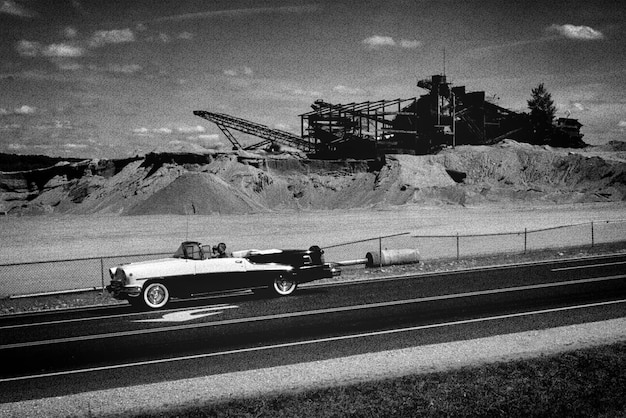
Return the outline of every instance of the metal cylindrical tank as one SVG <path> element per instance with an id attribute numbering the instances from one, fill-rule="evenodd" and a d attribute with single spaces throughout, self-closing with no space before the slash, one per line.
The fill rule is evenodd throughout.
<path id="1" fill-rule="evenodd" d="M 393 249 L 391 250 L 373 251 L 366 254 L 367 261 L 366 266 L 371 267 L 384 266 L 398 264 L 403 264 L 420 263 L 420 255 L 418 249 Z"/>

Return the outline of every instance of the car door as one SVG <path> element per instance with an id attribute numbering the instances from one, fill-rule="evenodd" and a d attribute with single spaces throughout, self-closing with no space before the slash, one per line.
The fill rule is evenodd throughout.
<path id="1" fill-rule="evenodd" d="M 246 277 L 246 260 L 242 258 L 210 258 L 210 259 L 195 261 L 196 265 L 196 273 L 194 278 L 195 286 L 198 290 L 198 293 L 224 290 L 235 289 L 245 287 Z"/>

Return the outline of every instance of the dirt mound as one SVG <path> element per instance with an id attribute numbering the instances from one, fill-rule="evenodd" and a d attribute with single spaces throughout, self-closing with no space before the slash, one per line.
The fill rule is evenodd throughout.
<path id="1" fill-rule="evenodd" d="M 626 200 L 626 162 L 617 157 L 623 148 L 622 144 L 609 144 L 612 149 L 560 150 L 509 141 L 505 141 L 495 146 L 463 146 L 426 156 L 398 155 L 387 156 L 384 164 L 376 166 L 365 161 L 321 161 L 298 158 L 291 155 L 275 156 L 259 153 L 151 154 L 140 160 L 127 160 L 122 164 L 103 162 L 81 166 L 82 177 L 75 168 L 70 172 L 48 169 L 46 178 L 38 170 L 38 183 L 28 182 L 29 173 L 0 176 L 1 204 L 11 213 L 31 214 L 46 213 L 188 214 L 247 213 L 280 210 L 318 210 L 397 205 L 416 203 L 430 205 L 453 204 L 480 204 L 494 202 L 540 202 L 569 203 Z M 106 170 L 91 170 L 91 166 L 111 167 Z"/>
<path id="2" fill-rule="evenodd" d="M 599 201 L 618 201 L 626 199 L 626 163 L 618 160 L 608 159 L 597 156 L 596 150 L 569 152 L 507 140 L 495 146 L 464 146 L 451 150 L 446 150 L 435 156 L 446 168 L 466 173 L 466 189 L 469 194 L 479 195 L 488 200 L 519 199 L 536 199 L 552 201 L 557 203 Z"/>
<path id="3" fill-rule="evenodd" d="M 191 214 L 232 213 L 237 214 L 264 211 L 264 207 L 248 197 L 238 189 L 230 185 L 214 174 L 203 172 L 199 173 L 189 172 L 181 175 L 169 184 L 163 188 L 129 209 L 126 214 L 130 215 L 143 214 L 160 214 L 164 213 L 175 214 Z"/>

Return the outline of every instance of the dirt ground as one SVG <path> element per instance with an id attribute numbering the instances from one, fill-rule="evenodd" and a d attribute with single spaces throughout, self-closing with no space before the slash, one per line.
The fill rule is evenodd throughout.
<path id="1" fill-rule="evenodd" d="M 483 205 L 468 207 L 453 205 L 432 206 L 408 205 L 381 208 L 317 211 L 288 211 L 268 213 L 232 215 L 154 215 L 123 217 L 112 215 L 51 215 L 31 217 L 0 217 L 0 228 L 3 238 L 0 242 L 0 264 L 9 263 L 163 252 L 174 252 L 181 241 L 188 239 L 210 244 L 225 242 L 230 250 L 253 248 L 307 248 L 314 243 L 325 248 L 344 243 L 407 232 L 409 236 L 487 234 L 531 230 L 583 223 L 580 234 L 573 234 L 573 230 L 554 231 L 540 236 L 543 241 L 553 240 L 556 247 L 591 243 L 590 222 L 595 222 L 594 239 L 598 242 L 626 236 L 626 225 L 622 221 L 626 220 L 626 202 L 578 204 L 550 205 L 531 203 L 524 205 Z M 384 242 L 389 248 L 416 245 L 426 260 L 451 255 L 456 246 L 454 240 L 449 240 L 435 248 L 429 248 L 431 241 L 410 238 L 401 242 Z M 327 261 L 340 261 L 333 256 L 331 249 L 327 253 Z M 481 247 L 488 238 L 483 238 L 473 246 Z M 378 242 L 374 240 L 368 246 L 378 248 Z M 337 253 L 337 257 L 352 255 Z M 523 250 L 523 243 L 517 249 Z M 365 256 L 359 252 L 355 256 Z"/>

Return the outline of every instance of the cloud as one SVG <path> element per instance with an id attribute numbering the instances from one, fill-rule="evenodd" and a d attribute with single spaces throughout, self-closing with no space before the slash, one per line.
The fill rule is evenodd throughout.
<path id="1" fill-rule="evenodd" d="M 149 129 L 145 127 L 141 127 L 139 128 L 133 129 L 132 131 L 135 135 L 144 136 L 152 136 L 153 134 L 162 135 L 168 135 L 173 133 L 173 129 L 166 127 L 157 128 Z"/>
<path id="2" fill-rule="evenodd" d="M 205 127 L 201 126 L 202 125 L 199 125 L 195 126 L 182 126 L 177 128 L 176 130 L 180 133 L 188 134 L 195 133 L 203 133 L 206 131 Z"/>
<path id="3" fill-rule="evenodd" d="M 626 129 L 626 120 L 621 120 L 620 122 L 619 120 L 618 127 L 621 128 L 622 130 L 625 129 Z"/>
<path id="4" fill-rule="evenodd" d="M 37 57 L 40 53 L 42 48 L 40 43 L 24 40 L 19 40 L 16 45 L 16 49 L 19 55 L 27 57 Z"/>
<path id="5" fill-rule="evenodd" d="M 373 49 L 378 49 L 386 47 L 398 47 L 408 49 L 413 49 L 418 48 L 422 46 L 422 42 L 415 40 L 411 40 L 401 39 L 397 43 L 392 37 L 386 36 L 374 35 L 370 37 L 363 40 L 362 42 L 370 48 Z"/>
<path id="6" fill-rule="evenodd" d="M 218 149 L 223 147 L 224 143 L 220 139 L 219 134 L 203 134 L 195 136 L 195 138 L 191 137 L 187 138 L 190 140 L 194 140 L 198 143 L 205 148 L 212 149 Z"/>
<path id="7" fill-rule="evenodd" d="M 141 128 L 137 128 L 132 130 L 133 133 L 137 135 L 144 136 L 146 136 L 150 134 L 150 130 L 148 128 L 142 127 Z"/>
<path id="8" fill-rule="evenodd" d="M 162 17 L 149 20 L 149 22 L 179 21 L 226 17 L 234 18 L 265 14 L 297 14 L 315 12 L 321 9 L 316 5 L 303 5 L 301 6 L 265 7 L 266 8 L 249 8 L 235 9 L 219 10 L 182 14 Z"/>
<path id="9" fill-rule="evenodd" d="M 244 66 L 236 68 L 224 70 L 223 73 L 228 76 L 231 77 L 243 76 L 252 77 L 254 74 L 254 72 L 250 67 Z"/>
<path id="10" fill-rule="evenodd" d="M 377 48 L 387 46 L 395 46 L 396 44 L 393 38 L 388 36 L 383 36 L 375 35 L 370 37 L 363 40 L 362 42 L 368 46 L 372 48 Z"/>
<path id="11" fill-rule="evenodd" d="M 63 145 L 64 148 L 73 149 L 84 149 L 89 147 L 87 146 L 89 145 L 85 144 L 67 143 Z"/>
<path id="12" fill-rule="evenodd" d="M 0 14 L 6 14 L 19 17 L 26 18 L 34 18 L 40 16 L 36 12 L 32 10 L 22 6 L 18 4 L 12 0 L 3 0 L 0 4 Z"/>
<path id="13" fill-rule="evenodd" d="M 44 46 L 38 42 L 25 40 L 21 40 L 17 42 L 16 47 L 18 54 L 24 57 L 37 57 L 42 56 L 50 58 L 67 57 L 74 58 L 84 56 L 86 52 L 84 48 L 68 44 L 61 43 L 57 43 Z"/>
<path id="14" fill-rule="evenodd" d="M 49 57 L 80 57 L 84 55 L 86 51 L 83 48 L 66 44 L 51 44 L 42 50 L 42 55 Z"/>
<path id="15" fill-rule="evenodd" d="M 75 28 L 71 27 L 67 26 L 69 27 L 64 28 L 63 32 L 63 36 L 67 39 L 73 39 L 77 37 L 78 36 L 78 32 Z"/>
<path id="16" fill-rule="evenodd" d="M 560 25 L 554 24 L 547 28 L 547 31 L 550 32 L 557 33 L 562 36 L 569 39 L 584 40 L 597 40 L 604 39 L 604 35 L 599 31 L 592 28 L 588 26 L 577 26 L 569 24 Z"/>
<path id="17" fill-rule="evenodd" d="M 15 114 L 24 115 L 34 114 L 36 111 L 36 109 L 37 108 L 26 105 L 24 105 L 20 107 L 15 109 L 14 112 Z"/>
<path id="18" fill-rule="evenodd" d="M 423 45 L 422 42 L 415 40 L 409 40 L 401 39 L 399 43 L 400 47 L 408 49 L 415 49 L 420 47 Z"/>
<path id="19" fill-rule="evenodd" d="M 107 31 L 103 30 L 96 31 L 88 41 L 89 46 L 93 48 L 97 48 L 109 44 L 115 44 L 126 43 L 135 41 L 135 36 L 132 30 L 128 28 L 124 29 L 116 29 Z"/>

